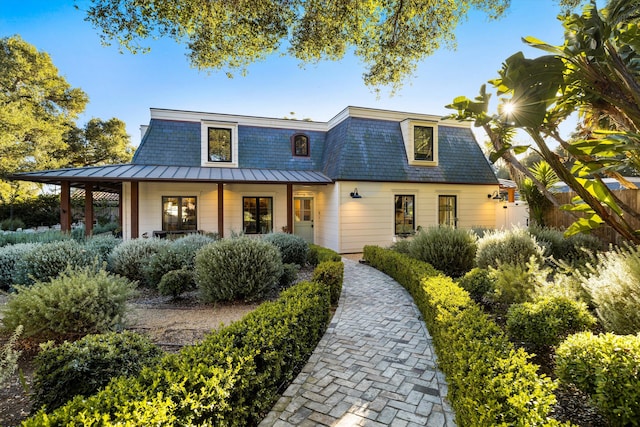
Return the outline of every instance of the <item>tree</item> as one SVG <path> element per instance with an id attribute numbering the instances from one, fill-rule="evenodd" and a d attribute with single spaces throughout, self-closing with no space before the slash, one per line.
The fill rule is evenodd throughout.
<path id="1" fill-rule="evenodd" d="M 629 242 L 640 243 L 640 235 L 629 222 L 629 218 L 640 219 L 640 214 L 617 198 L 603 182 L 603 177 L 613 177 L 629 188 L 635 187 L 620 174 L 621 169 L 640 170 L 640 14 L 635 0 L 610 0 L 606 8 L 598 10 L 594 1 L 585 7 L 582 14 L 567 14 L 560 19 L 565 29 L 565 43 L 561 46 L 552 46 L 531 37 L 523 39 L 527 43 L 551 54 L 528 60 L 522 53 L 516 53 L 505 61 L 498 77 L 490 82 L 500 97 L 497 114 L 488 114 L 489 96 L 484 85 L 475 101 L 459 96 L 449 107 L 458 111 L 454 116 L 461 120 L 473 120 L 487 132 L 494 148 L 493 159 L 501 157 L 508 162 L 513 173 L 522 179 L 528 177 L 553 204 L 558 205 L 557 200 L 533 174 L 519 162 L 516 156 L 531 147 L 512 145 L 514 129 L 523 129 L 534 142 L 535 149 L 554 171 L 578 196 L 571 205 L 562 207 L 570 211 L 583 213 L 569 229 L 568 233 L 588 231 L 606 223 Z M 582 129 L 577 140 L 564 140 L 560 134 L 559 124 L 574 113 L 580 113 Z M 569 154 L 569 160 L 550 149 L 549 141 L 559 144 Z"/>
<path id="2" fill-rule="evenodd" d="M 66 156 L 68 166 L 79 167 L 108 164 L 127 163 L 131 161 L 135 149 L 130 143 L 130 137 L 126 132 L 125 122 L 115 118 L 105 121 L 93 117 L 82 130 L 74 125 L 65 136 L 65 140 L 68 146 Z"/>
<path id="3" fill-rule="evenodd" d="M 244 74 L 248 65 L 279 51 L 284 44 L 288 54 L 304 62 L 341 59 L 349 49 L 363 61 L 367 70 L 363 78 L 368 85 L 375 86 L 391 84 L 396 90 L 403 79 L 413 72 L 418 61 L 432 54 L 442 46 L 451 47 L 455 45 L 454 32 L 459 22 L 464 19 L 471 8 L 482 10 L 492 18 L 501 17 L 511 0 L 416 0 L 411 2 L 400 0 L 287 0 L 215 0 L 211 1 L 191 0 L 92 0 L 86 19 L 102 32 L 101 37 L 106 44 L 115 39 L 123 47 L 134 53 L 149 50 L 140 43 L 147 38 L 170 37 L 178 42 L 187 44 L 191 64 L 198 69 L 227 69 L 227 75 L 232 76 L 231 71 L 239 70 Z"/>

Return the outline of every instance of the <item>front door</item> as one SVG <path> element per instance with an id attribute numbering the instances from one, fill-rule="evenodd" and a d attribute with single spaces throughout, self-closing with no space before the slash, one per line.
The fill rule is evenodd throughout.
<path id="1" fill-rule="evenodd" d="M 314 232 L 313 199 L 309 197 L 296 197 L 294 200 L 294 234 L 301 237 L 309 243 L 314 243 Z"/>

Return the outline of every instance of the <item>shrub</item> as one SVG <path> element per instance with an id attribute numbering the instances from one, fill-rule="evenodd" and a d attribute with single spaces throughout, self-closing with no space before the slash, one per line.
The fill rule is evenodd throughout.
<path id="1" fill-rule="evenodd" d="M 172 241 L 166 246 L 161 248 L 157 253 L 153 254 L 145 268 L 145 274 L 148 286 L 154 287 L 158 285 L 164 275 L 169 272 L 175 270 L 179 270 L 184 268 L 193 271 L 195 256 L 198 250 L 206 245 L 216 242 L 213 238 L 197 234 L 191 234 Z"/>
<path id="2" fill-rule="evenodd" d="M 563 232 L 559 230 L 549 228 L 534 226 L 530 226 L 528 230 L 534 236 L 541 247 L 543 248 L 545 257 L 552 257 L 556 260 L 562 260 L 574 266 L 580 266 L 591 260 L 593 255 L 602 250 L 602 243 L 596 236 L 580 233 L 565 237 Z"/>
<path id="3" fill-rule="evenodd" d="M 181 269 L 169 271 L 163 275 L 158 285 L 159 294 L 170 296 L 176 298 L 183 293 L 196 288 L 193 270 L 182 268 Z"/>
<path id="4" fill-rule="evenodd" d="M 242 299 L 248 301 L 261 299 L 270 292 L 276 290 L 283 268 L 279 251 L 274 245 L 262 240 L 241 237 L 232 239 L 224 239 L 202 248 L 195 257 L 195 280 L 200 292 L 202 300 L 206 302 L 227 301 Z"/>
<path id="5" fill-rule="evenodd" d="M 431 227 L 427 229 L 419 231 L 410 244 L 410 255 L 417 259 L 428 263 L 437 269 L 452 277 L 459 277 L 463 275 L 474 267 L 477 246 L 475 235 L 468 230 L 449 227 Z"/>
<path id="6" fill-rule="evenodd" d="M 485 269 L 489 267 L 497 268 L 503 264 L 507 264 L 524 266 L 533 258 L 537 264 L 541 264 L 543 260 L 543 249 L 537 243 L 534 237 L 529 234 L 525 229 L 519 228 L 511 230 L 488 233 L 478 240 L 478 246 L 476 258 L 477 266 Z"/>
<path id="7" fill-rule="evenodd" d="M 634 334 L 640 332 L 640 247 L 630 247 L 626 249 L 620 249 L 600 254 L 597 265 L 589 268 L 588 272 L 578 275 L 591 300 L 595 307 L 597 315 L 606 330 L 619 334 Z"/>
<path id="8" fill-rule="evenodd" d="M 494 284 L 494 291 L 487 295 L 488 299 L 501 304 L 508 305 L 516 303 L 520 303 L 532 300 L 537 288 L 536 271 L 537 273 L 537 265 L 532 263 L 525 266 L 518 264 L 503 264 L 496 268 L 490 267 L 490 277 Z"/>
<path id="9" fill-rule="evenodd" d="M 309 244 L 308 247 L 309 247 L 308 258 L 307 262 L 313 266 L 317 266 L 319 263 L 327 261 L 341 261 L 342 258 L 340 254 L 330 249 L 319 246 L 313 244 Z"/>
<path id="10" fill-rule="evenodd" d="M 281 276 L 279 280 L 279 285 L 280 289 L 287 289 L 296 281 L 298 273 L 300 269 L 300 266 L 296 264 L 283 264 L 283 271 Z"/>
<path id="11" fill-rule="evenodd" d="M 309 248 L 305 240 L 299 236 L 286 233 L 270 233 L 265 236 L 264 240 L 276 246 L 280 251 L 283 264 L 296 264 L 301 266 L 305 265 L 307 259 Z"/>
<path id="12" fill-rule="evenodd" d="M 595 404 L 609 420 L 612 426 L 638 425 L 640 418 L 640 337 L 631 335 L 623 336 L 614 335 L 609 333 L 597 336 L 589 332 L 583 332 L 569 337 L 556 349 L 556 373 L 560 381 L 573 384 L 586 393 L 590 395 Z"/>
<path id="13" fill-rule="evenodd" d="M 83 267 L 96 264 L 90 253 L 79 242 L 72 240 L 62 240 L 34 246 L 33 250 L 24 253 L 16 279 L 22 284 L 28 285 L 36 281 L 45 281 L 56 277 L 62 272 L 66 270 L 68 266 L 79 267 Z"/>
<path id="14" fill-rule="evenodd" d="M 512 340 L 522 342 L 534 348 L 540 348 L 548 346 L 556 346 L 569 335 L 590 329 L 596 324 L 596 319 L 589 313 L 586 304 L 561 297 L 544 297 L 531 302 L 513 305 L 509 308 L 507 316 L 507 332 Z"/>
<path id="15" fill-rule="evenodd" d="M 459 286 L 466 290 L 475 301 L 481 301 L 485 295 L 494 291 L 495 289 L 495 284 L 488 270 L 482 269 L 476 267 L 464 275 L 458 282 Z"/>
<path id="16" fill-rule="evenodd" d="M 17 362 L 22 352 L 15 349 L 15 344 L 22 332 L 23 328 L 20 324 L 12 333 L 8 340 L 0 349 L 0 386 L 4 386 L 4 383 L 13 375 L 17 368 Z"/>
<path id="17" fill-rule="evenodd" d="M 139 374 L 143 366 L 152 364 L 158 361 L 163 352 L 147 338 L 134 332 L 127 331 L 120 333 L 111 333 L 96 335 L 89 335 L 76 342 L 65 342 L 57 347 L 50 342 L 43 346 L 41 352 L 36 356 L 33 389 L 33 402 L 35 409 L 46 405 L 47 410 L 51 411 L 61 406 L 76 395 L 89 396 L 106 386 L 112 378 L 122 376 L 134 376 Z"/>
<path id="18" fill-rule="evenodd" d="M 0 222 L 0 230 L 9 231 L 14 231 L 18 229 L 22 229 L 25 227 L 25 223 L 20 219 L 18 218 L 14 218 L 12 219 L 8 218 L 1 221 Z"/>
<path id="19" fill-rule="evenodd" d="M 411 240 L 404 238 L 406 239 L 399 239 L 391 245 L 389 249 L 402 254 L 409 255 L 410 253 Z"/>
<path id="20" fill-rule="evenodd" d="M 25 267 L 21 265 L 25 254 L 33 250 L 37 245 L 33 243 L 21 243 L 23 244 L 7 245 L 9 246 L 0 247 L 0 290 L 8 290 L 13 284 L 25 281 L 19 277 L 20 271 L 24 275 Z"/>
<path id="21" fill-rule="evenodd" d="M 171 244 L 169 240 L 155 238 L 147 239 L 134 239 L 125 241 L 114 249 L 109 256 L 109 269 L 113 272 L 122 276 L 126 277 L 132 281 L 136 281 L 141 284 L 147 284 L 147 267 L 154 255 Z"/>
<path id="22" fill-rule="evenodd" d="M 63 233 L 58 230 L 46 230 L 48 231 L 36 232 L 13 232 L 4 234 L 0 233 L 0 247 L 14 244 L 27 243 L 48 243 L 63 240 L 70 240 L 71 236 L 67 233 Z"/>
<path id="23" fill-rule="evenodd" d="M 340 261 L 326 261 L 319 264 L 317 268 L 314 270 L 313 281 L 322 283 L 326 285 L 330 288 L 330 300 L 332 306 L 337 306 L 341 295 L 344 275 L 344 264 Z"/>
<path id="24" fill-rule="evenodd" d="M 62 425 L 212 425 L 245 426 L 256 425 L 277 400 L 279 390 L 287 385 L 304 365 L 326 329 L 329 317 L 329 296 L 327 287 L 316 283 L 302 282 L 283 292 L 278 300 L 265 303 L 239 321 L 208 336 L 199 344 L 185 347 L 177 354 L 166 355 L 154 368 L 145 367 L 137 377 L 115 379 L 105 389 L 88 398 L 77 397 L 63 407 L 49 414 L 41 410 L 36 416 L 24 422 L 23 426 Z"/>
<path id="25" fill-rule="evenodd" d="M 85 249 L 93 259 L 97 258 L 100 265 L 107 262 L 110 254 L 116 246 L 122 243 L 122 240 L 112 235 L 98 235 L 89 237 L 85 242 Z"/>
<path id="26" fill-rule="evenodd" d="M 15 329 L 19 324 L 24 326 L 24 336 L 42 339 L 54 339 L 62 337 L 77 337 L 92 333 L 108 332 L 121 325 L 126 308 L 126 301 L 134 292 L 134 285 L 124 278 L 110 275 L 105 271 L 86 267 L 81 269 L 69 269 L 49 282 L 36 282 L 32 287 L 16 286 L 17 294 L 11 296 L 7 303 L 3 321 L 6 328 Z"/>

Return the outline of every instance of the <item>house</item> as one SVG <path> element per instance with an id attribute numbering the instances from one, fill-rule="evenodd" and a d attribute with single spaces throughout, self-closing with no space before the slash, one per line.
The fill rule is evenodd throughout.
<path id="1" fill-rule="evenodd" d="M 93 191 L 111 191 L 119 194 L 123 237 L 128 238 L 202 230 L 226 236 L 241 232 L 251 236 L 280 231 L 290 232 L 343 254 L 361 252 L 364 245 L 390 245 L 396 238 L 410 235 L 419 227 L 440 225 L 493 228 L 496 222 L 494 193 L 499 189 L 498 181 L 475 139 L 469 125 L 431 115 L 352 107 L 347 107 L 328 122 L 319 122 L 161 109 L 151 109 L 150 124 L 144 127 L 142 140 L 130 164 L 54 170 L 16 174 L 11 178 L 61 185 L 61 225 L 68 230 L 69 192 L 71 187 L 85 189 L 87 215 L 91 215 L 91 196 Z"/>

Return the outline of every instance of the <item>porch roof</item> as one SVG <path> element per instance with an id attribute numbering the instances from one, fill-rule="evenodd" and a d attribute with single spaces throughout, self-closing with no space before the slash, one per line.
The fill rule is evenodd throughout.
<path id="1" fill-rule="evenodd" d="M 76 168 L 71 168 L 17 173 L 9 176 L 10 179 L 60 185 L 64 181 L 70 182 L 71 187 L 83 188 L 85 183 L 93 183 L 98 185 L 95 189 L 117 190 L 122 182 L 135 181 L 194 182 L 211 182 L 269 184 L 277 183 L 282 184 L 328 184 L 334 182 L 321 172 L 311 171 L 298 171 L 249 168 L 228 168 L 152 165 L 125 164 Z"/>

